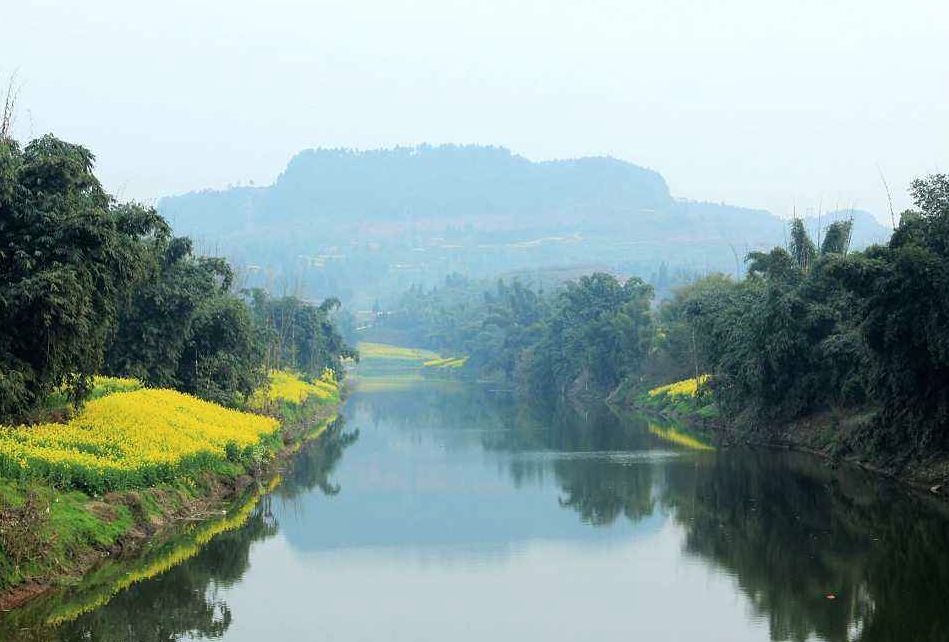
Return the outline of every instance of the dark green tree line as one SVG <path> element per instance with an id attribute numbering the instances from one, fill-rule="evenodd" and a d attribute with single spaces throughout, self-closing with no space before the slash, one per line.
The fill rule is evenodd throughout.
<path id="1" fill-rule="evenodd" d="M 342 362 L 344 358 L 358 359 L 358 353 L 346 344 L 331 316 L 341 305 L 337 298 L 329 298 L 317 305 L 310 304 L 294 296 L 272 297 L 264 290 L 256 289 L 249 293 L 254 322 L 259 329 L 261 345 L 264 351 L 264 364 L 271 369 L 289 368 L 317 378 L 328 368 L 333 371 L 339 378 L 342 374 Z"/>
<path id="2" fill-rule="evenodd" d="M 844 447 L 856 447 L 900 459 L 921 458 L 946 449 L 949 423 L 949 179 L 943 174 L 914 181 L 911 190 L 917 208 L 903 213 L 900 223 L 887 245 L 875 245 L 862 252 L 848 252 L 850 230 L 847 222 L 830 225 L 818 250 L 801 226 L 793 225 L 789 247 L 749 254 L 747 277 L 739 282 L 712 276 L 680 291 L 660 313 L 666 333 L 661 350 L 666 361 L 694 361 L 697 370 L 712 374 L 715 395 L 725 415 L 751 425 L 794 419 L 827 410 L 866 411 L 870 417 Z"/>
<path id="3" fill-rule="evenodd" d="M 92 375 L 100 370 L 106 345 L 118 319 L 120 307 L 147 270 L 149 245 L 155 237 L 167 234 L 167 224 L 153 211 L 136 205 L 120 204 L 107 194 L 92 172 L 94 157 L 87 149 L 45 135 L 22 148 L 10 138 L 0 138 L 0 341 L 0 416 L 22 416 L 38 405 L 56 388 L 63 385 L 74 400 L 80 399 L 88 389 Z"/>
<path id="4" fill-rule="evenodd" d="M 147 275 L 138 282 L 134 295 L 122 306 L 116 331 L 106 353 L 106 371 L 112 374 L 136 377 L 150 385 L 175 388 L 215 401 L 229 404 L 248 396 L 263 383 L 265 372 L 258 330 L 244 301 L 232 292 L 233 270 L 224 259 L 194 256 L 190 239 L 163 234 L 151 244 Z"/>
<path id="5" fill-rule="evenodd" d="M 908 443 L 919 453 L 947 448 L 949 429 L 949 175 L 941 174 L 914 181 L 910 189 L 917 209 L 905 212 L 889 243 L 884 246 L 873 246 L 865 252 L 833 265 L 831 272 L 853 296 L 856 324 L 867 350 L 866 376 L 869 389 L 881 408 L 879 421 L 874 425 L 873 438 L 879 440 L 879 447 L 889 449 L 899 443 Z"/>
<path id="6" fill-rule="evenodd" d="M 863 418 L 838 446 L 885 454 L 893 460 L 925 457 L 949 445 L 949 176 L 937 175 L 915 181 L 911 188 L 916 208 L 904 213 L 889 243 L 851 252 L 852 221 L 836 221 L 825 228 L 816 243 L 799 219 L 791 222 L 787 246 L 747 255 L 747 272 L 741 280 L 712 274 L 678 290 L 672 299 L 652 309 L 652 288 L 635 278 L 623 283 L 608 274 L 592 274 L 546 294 L 515 283 L 490 286 L 454 276 L 436 289 L 413 288 L 393 314 L 382 318 L 382 328 L 400 326 L 418 345 L 470 356 L 468 369 L 477 376 L 503 380 L 532 395 L 549 398 L 587 393 L 602 396 L 621 383 L 638 390 L 708 372 L 715 399 L 726 421 L 749 429 L 780 425 L 819 413 Z"/>
<path id="7" fill-rule="evenodd" d="M 469 369 L 482 378 L 490 378 L 517 385 L 522 391 L 544 396 L 607 392 L 627 376 L 643 367 L 654 338 L 650 305 L 653 289 L 638 278 L 621 281 L 610 274 L 596 273 L 567 283 L 563 288 L 547 294 L 515 280 L 509 283 L 500 280 L 492 286 L 455 276 L 448 278 L 442 287 L 426 290 L 416 287 L 407 292 L 396 311 L 380 320 L 382 337 L 391 331 L 403 341 L 469 357 Z"/>
<path id="8" fill-rule="evenodd" d="M 272 299 L 262 292 L 246 294 L 235 291 L 233 269 L 225 259 L 195 255 L 189 238 L 173 236 L 167 222 L 151 208 L 118 202 L 103 189 L 93 172 L 94 157 L 88 150 L 47 135 L 22 147 L 9 137 L 0 136 L 0 420 L 25 421 L 37 418 L 52 392 L 63 391 L 76 404 L 89 393 L 92 376 L 99 373 L 137 377 L 148 385 L 170 387 L 225 404 L 238 404 L 262 384 L 269 367 L 289 367 L 314 376 L 327 367 L 341 374 L 341 359 L 355 354 L 342 340 L 330 314 L 340 305 L 334 298 L 316 306 L 293 298 Z"/>
<path id="9" fill-rule="evenodd" d="M 537 343 L 523 351 L 521 371 L 533 391 L 541 394 L 591 392 L 608 392 L 624 378 L 640 371 L 648 355 L 653 333 L 650 305 L 653 289 L 636 277 L 623 282 L 606 273 L 595 273 L 566 284 L 553 300 L 550 314 L 545 321 Z"/>

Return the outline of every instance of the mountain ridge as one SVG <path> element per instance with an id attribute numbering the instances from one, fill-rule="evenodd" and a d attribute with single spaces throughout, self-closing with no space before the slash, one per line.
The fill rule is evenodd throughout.
<path id="1" fill-rule="evenodd" d="M 735 255 L 783 243 L 786 221 L 765 210 L 675 198 L 660 172 L 605 155 L 534 162 L 503 147 L 470 145 L 424 145 L 372 150 L 314 148 L 297 153 L 271 185 L 200 191 L 160 199 L 158 209 L 171 221 L 177 233 L 190 235 L 223 251 L 238 262 L 256 266 L 270 278 L 294 280 L 312 295 L 340 294 L 365 300 L 389 289 L 433 281 L 452 271 L 483 278 L 511 270 L 562 268 L 595 260 L 620 272 L 648 277 L 663 263 L 682 272 L 735 271 Z M 855 210 L 854 246 L 884 239 L 885 230 L 868 214 Z"/>

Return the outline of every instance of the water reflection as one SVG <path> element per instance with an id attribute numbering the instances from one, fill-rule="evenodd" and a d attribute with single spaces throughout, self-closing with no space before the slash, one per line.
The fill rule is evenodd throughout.
<path id="1" fill-rule="evenodd" d="M 607 408 L 529 407 L 476 387 L 427 385 L 355 395 L 345 407 L 349 430 L 340 423 L 300 452 L 280 487 L 257 507 L 244 528 L 220 535 L 193 558 L 154 579 L 133 585 L 108 603 L 53 632 L 31 629 L 32 639 L 167 640 L 184 636 L 252 640 L 271 634 L 311 640 L 315 630 L 335 639 L 387 637 L 394 639 L 570 639 L 581 633 L 604 639 L 627 639 L 645 631 L 656 639 L 789 640 L 935 641 L 949 639 L 949 552 L 949 519 L 943 506 L 858 470 L 832 470 L 807 456 L 775 452 L 695 450 L 688 439 L 642 417 L 620 415 Z"/>
<path id="2" fill-rule="evenodd" d="M 454 431 L 434 431 L 449 450 L 456 448 L 464 433 L 476 430 L 485 451 L 499 454 L 514 487 L 553 480 L 559 492 L 558 506 L 575 512 L 582 522 L 594 527 L 614 526 L 621 519 L 633 524 L 664 514 L 683 530 L 685 553 L 731 575 L 757 618 L 766 619 L 771 640 L 949 640 L 949 551 L 949 517 L 945 506 L 872 474 L 853 469 L 834 470 L 809 455 L 768 451 L 686 452 L 693 437 L 662 440 L 669 426 L 656 427 L 643 417 L 623 416 L 602 405 L 580 411 L 569 406 L 529 407 L 479 391 L 448 394 L 430 391 L 402 404 L 399 395 L 374 397 L 371 404 L 384 416 L 397 411 L 399 425 L 406 429 L 451 425 Z M 646 453 L 641 458 L 623 458 L 621 453 Z M 671 449 L 680 452 L 675 458 L 661 456 Z"/>
<path id="3" fill-rule="evenodd" d="M 288 471 L 283 474 L 283 483 L 276 489 L 276 495 L 285 499 L 293 498 L 305 493 L 318 490 L 320 495 L 327 496 L 337 495 L 341 489 L 339 484 L 331 480 L 332 475 L 345 450 L 359 439 L 359 430 L 348 432 L 344 430 L 345 421 L 344 417 L 338 417 L 317 440 L 307 443 L 295 456 Z"/>
<path id="4" fill-rule="evenodd" d="M 554 463 L 555 476 L 562 489 L 561 506 L 575 510 L 584 522 L 597 526 L 611 525 L 620 517 L 636 522 L 653 514 L 655 507 L 653 491 L 655 469 L 651 466 L 618 464 L 588 459 L 584 460 L 562 460 Z"/>
<path id="5" fill-rule="evenodd" d="M 279 527 L 274 510 L 275 501 L 311 491 L 332 495 L 341 491 L 340 486 L 331 481 L 331 476 L 345 449 L 356 441 L 359 433 L 345 431 L 343 418 L 339 418 L 325 430 L 320 439 L 305 443 L 283 476 L 283 484 L 274 492 L 254 502 L 240 529 L 221 532 L 199 549 L 195 549 L 194 537 L 186 535 L 169 542 L 128 570 L 133 575 L 150 575 L 149 568 L 172 566 L 149 579 L 135 582 L 112 597 L 107 573 L 114 566 L 107 566 L 86 580 L 83 586 L 35 603 L 25 611 L 15 612 L 0 621 L 0 639 L 42 640 L 165 641 L 183 637 L 220 638 L 227 632 L 234 617 L 222 593 L 242 580 L 250 564 L 252 545 L 277 535 Z M 87 612 L 84 604 L 91 599 L 109 600 L 105 605 Z M 49 626 L 46 621 L 67 620 L 58 626 Z M 124 578 L 115 581 L 119 586 L 128 582 Z M 96 575 L 107 575 L 100 582 Z M 78 616 L 67 616 L 74 611 Z"/>
<path id="6" fill-rule="evenodd" d="M 105 606 L 64 625 L 59 632 L 60 640 L 133 640 L 145 642 L 156 642 L 176 639 L 184 634 L 208 638 L 220 638 L 232 623 L 232 611 L 220 594 L 220 590 L 241 580 L 249 564 L 251 544 L 276 534 L 276 524 L 268 521 L 267 516 L 270 499 L 266 497 L 242 529 L 225 533 L 215 538 L 195 557 L 150 580 L 135 585 L 119 594 Z"/>
<path id="7" fill-rule="evenodd" d="M 833 471 L 808 456 L 794 453 L 744 452 L 721 454 L 689 466 L 668 466 L 663 503 L 674 509 L 674 518 L 686 527 L 686 551 L 731 572 L 759 615 L 767 618 L 773 640 L 805 640 L 815 637 L 825 640 L 946 640 L 949 636 L 949 609 L 945 598 L 949 583 L 949 556 L 944 546 L 949 540 L 949 527 L 945 507 L 915 496 L 879 478 L 859 471 Z"/>

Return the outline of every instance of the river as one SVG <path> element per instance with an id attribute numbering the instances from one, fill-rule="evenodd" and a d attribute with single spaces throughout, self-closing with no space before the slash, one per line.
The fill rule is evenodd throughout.
<path id="1" fill-rule="evenodd" d="M 239 528 L 225 529 L 123 589 L 88 602 L 52 629 L 23 618 L 17 623 L 23 639 L 114 640 L 222 639 L 227 641 L 338 640 L 472 641 L 641 640 L 761 641 L 766 640 L 949 640 L 949 522 L 944 505 L 860 470 L 830 468 L 806 455 L 775 451 L 709 450 L 674 428 L 600 407 L 587 410 L 525 406 L 481 386 L 421 381 L 415 384 L 356 387 L 335 426 L 296 455 L 281 484 L 262 498 Z"/>

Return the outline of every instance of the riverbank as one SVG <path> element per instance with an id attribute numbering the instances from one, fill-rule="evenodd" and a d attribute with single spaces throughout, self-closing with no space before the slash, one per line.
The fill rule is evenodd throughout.
<path id="1" fill-rule="evenodd" d="M 106 560 L 135 560 L 145 547 L 174 538 L 177 532 L 205 522 L 224 519 L 275 479 L 283 462 L 306 440 L 319 435 L 334 419 L 342 394 L 335 380 L 302 381 L 285 373 L 274 373 L 271 387 L 250 401 L 254 412 L 231 410 L 172 391 L 125 388 L 98 398 L 66 423 L 43 425 L 27 429 L 3 428 L 0 443 L 0 582 L 0 610 L 9 611 L 53 590 L 76 584 Z"/>
<path id="2" fill-rule="evenodd" d="M 843 462 L 892 478 L 900 482 L 949 501 L 949 453 L 932 453 L 927 458 L 912 457 L 900 453 L 884 455 L 870 447 L 866 438 L 876 414 L 872 408 L 847 412 L 827 411 L 811 415 L 791 421 L 769 424 L 743 417 L 727 421 L 720 418 L 707 424 L 716 441 L 724 446 L 741 445 L 795 450 L 816 455 L 832 465 Z"/>
<path id="3" fill-rule="evenodd" d="M 736 417 L 722 417 L 713 400 L 706 375 L 645 390 L 629 385 L 621 385 L 610 395 L 608 402 L 620 407 L 656 415 L 685 424 L 706 436 L 720 447 L 747 446 L 796 450 L 816 455 L 832 465 L 845 462 L 891 478 L 949 500 L 949 454 L 936 452 L 924 460 L 901 454 L 880 455 L 880 450 L 874 450 L 866 438 L 878 413 L 875 408 L 824 411 L 791 421 L 765 423 L 747 414 Z"/>

